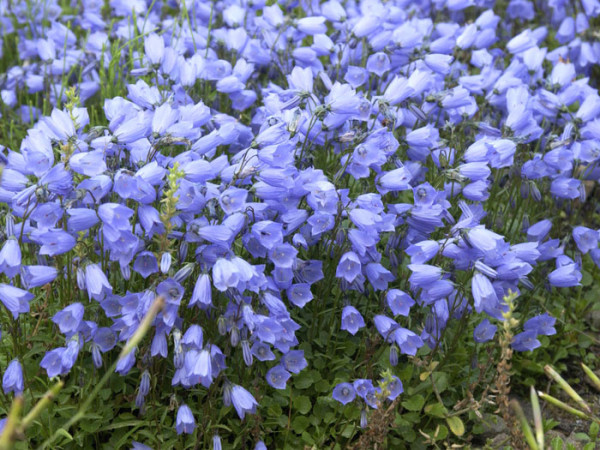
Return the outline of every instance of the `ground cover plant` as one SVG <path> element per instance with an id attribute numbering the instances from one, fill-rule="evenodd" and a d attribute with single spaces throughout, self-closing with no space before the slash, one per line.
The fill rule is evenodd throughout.
<path id="1" fill-rule="evenodd" d="M 497 417 L 509 427 L 501 445 L 528 446 L 510 404 L 529 395 L 530 385 L 544 391 L 544 367 L 549 364 L 583 390 L 581 363 L 590 371 L 596 370 L 599 264 L 600 97 L 598 93 L 600 50 L 600 0 L 388 0 L 341 1 L 205 0 L 0 0 L 0 418 L 0 448 L 435 448 L 484 447 Z M 588 431 L 595 442 L 598 430 L 558 420 L 547 409 L 545 430 Z"/>

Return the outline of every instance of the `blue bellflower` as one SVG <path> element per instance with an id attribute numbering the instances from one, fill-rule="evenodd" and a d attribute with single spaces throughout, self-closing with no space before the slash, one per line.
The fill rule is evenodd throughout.
<path id="1" fill-rule="evenodd" d="M 22 394 L 24 387 L 23 371 L 20 363 L 17 359 L 13 359 L 9 364 L 4 373 L 2 381 L 2 388 L 5 394 L 12 392 L 16 395 Z"/>
<path id="2" fill-rule="evenodd" d="M 333 392 L 333 398 L 344 405 L 348 404 L 354 400 L 356 396 L 356 393 L 352 384 L 346 382 L 338 384 L 334 389 Z"/>
<path id="3" fill-rule="evenodd" d="M 349 305 L 345 306 L 342 312 L 341 325 L 341 329 L 349 332 L 350 334 L 355 335 L 359 329 L 364 327 L 365 325 L 364 319 L 360 313 L 355 307 Z"/>
<path id="4" fill-rule="evenodd" d="M 255 399 L 247 390 L 242 387 L 238 385 L 234 385 L 231 390 L 231 400 L 234 407 L 240 419 L 243 419 L 247 413 L 254 414 L 258 405 Z"/>
<path id="5" fill-rule="evenodd" d="M 196 427 L 196 423 L 194 417 L 190 408 L 185 404 L 181 404 L 177 412 L 176 421 L 176 430 L 178 435 L 183 433 L 188 434 L 192 434 Z"/>

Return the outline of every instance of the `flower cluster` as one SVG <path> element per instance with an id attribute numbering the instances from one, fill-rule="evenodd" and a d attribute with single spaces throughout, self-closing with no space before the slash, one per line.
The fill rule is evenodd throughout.
<path id="1" fill-rule="evenodd" d="M 310 364 L 299 344 L 320 327 L 380 337 L 388 348 L 391 366 L 443 340 L 445 330 L 465 316 L 477 316 L 474 341 L 490 341 L 507 307 L 503 300 L 507 293 L 577 286 L 582 278 L 582 254 L 600 265 L 599 230 L 579 226 L 566 230 L 548 210 L 575 209 L 600 177 L 600 97 L 589 76 L 600 59 L 600 49 L 588 22 L 600 14 L 599 0 L 545 2 L 541 11 L 531 1 L 511 0 L 501 13 L 491 0 L 316 2 L 188 2 L 138 0 L 82 1 L 65 13 L 56 1 L 0 2 L 0 30 L 16 42 L 23 65 L 8 68 L 0 78 L 2 115 L 31 125 L 18 148 L 0 147 L 0 198 L 5 236 L 0 252 L 0 300 L 12 319 L 26 319 L 37 293 L 47 292 L 56 328 L 65 344 L 47 351 L 40 364 L 49 377 L 67 376 L 82 354 L 90 354 L 94 365 L 101 368 L 114 348 L 132 337 L 157 295 L 167 303 L 153 322 L 151 339 L 118 363 L 118 374 L 140 373 L 135 406 L 142 409 L 157 377 L 167 376 L 175 394 L 220 388 L 223 405 L 233 405 L 240 419 L 255 412 L 266 386 L 244 386 L 239 368 L 250 367 L 273 389 L 286 389 L 288 380 Z M 383 391 L 366 378 L 336 385 L 332 397 L 345 405 L 357 398 L 376 409 Z M 528 320 L 511 345 L 520 352 L 541 346 L 536 336 L 555 334 L 554 319 L 545 313 Z M 21 364 L 15 359 L 2 377 L 4 392 L 23 391 Z M 197 423 L 189 406 L 182 401 L 176 410 L 176 433 L 193 433 Z M 396 378 L 386 383 L 386 399 L 394 400 L 402 391 L 402 383 Z M 168 360 L 168 372 L 156 373 L 157 360 Z M 163 13 L 179 8 L 186 11 L 163 20 Z M 533 18 L 546 18 L 545 25 L 533 29 Z M 122 95 L 109 96 L 118 83 L 124 87 Z"/>
<path id="2" fill-rule="evenodd" d="M 377 408 L 382 394 L 382 387 L 374 387 L 372 380 L 364 379 L 359 379 L 351 383 L 345 382 L 337 385 L 333 392 L 333 398 L 343 404 L 346 404 L 354 400 L 357 396 L 362 399 L 365 403 L 372 408 Z M 403 391 L 403 387 L 401 382 L 395 375 L 390 382 L 386 385 L 388 390 L 386 399 L 394 401 Z"/>

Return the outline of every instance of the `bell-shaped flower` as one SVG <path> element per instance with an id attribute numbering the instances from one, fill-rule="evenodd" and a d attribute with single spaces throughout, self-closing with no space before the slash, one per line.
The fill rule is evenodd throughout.
<path id="1" fill-rule="evenodd" d="M 12 392 L 16 395 L 21 395 L 24 389 L 24 384 L 23 371 L 22 367 L 20 363 L 17 359 L 13 359 L 8 365 L 4 373 L 2 380 L 2 388 L 5 394 Z"/>
<path id="2" fill-rule="evenodd" d="M 185 404 L 181 404 L 179 407 L 176 418 L 176 422 L 175 426 L 178 435 L 183 433 L 188 434 L 192 434 L 196 427 L 196 423 L 194 417 L 190 408 Z"/>
<path id="3" fill-rule="evenodd" d="M 16 320 L 20 313 L 25 313 L 29 312 L 29 302 L 35 297 L 31 293 L 11 285 L 0 283 L 0 300 L 5 307 L 12 313 L 14 319 Z"/>
<path id="4" fill-rule="evenodd" d="M 364 319 L 360 313 L 355 307 L 349 305 L 344 307 L 342 311 L 341 325 L 341 329 L 349 332 L 350 334 L 355 335 L 359 329 L 364 327 L 365 325 Z"/>
<path id="5" fill-rule="evenodd" d="M 354 400 L 356 396 L 356 393 L 352 384 L 345 382 L 346 383 L 341 383 L 336 386 L 333 391 L 333 398 L 344 405 L 348 404 Z"/>
<path id="6" fill-rule="evenodd" d="M 276 389 L 285 389 L 287 381 L 292 375 L 281 365 L 276 365 L 267 372 L 266 377 L 268 384 L 272 387 Z"/>
<path id="7" fill-rule="evenodd" d="M 231 390 L 231 400 L 233 405 L 237 412 L 240 419 L 243 419 L 247 413 L 255 414 L 256 408 L 258 404 L 254 397 L 247 390 L 242 387 L 238 385 L 234 385 Z"/>
<path id="8" fill-rule="evenodd" d="M 53 316 L 52 321 L 59 326 L 60 331 L 68 337 L 72 336 L 73 334 L 77 332 L 82 322 L 84 313 L 84 308 L 82 304 L 77 302 L 64 308 Z"/>

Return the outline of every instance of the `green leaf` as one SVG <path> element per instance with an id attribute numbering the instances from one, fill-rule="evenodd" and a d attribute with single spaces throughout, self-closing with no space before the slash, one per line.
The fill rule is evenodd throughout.
<path id="1" fill-rule="evenodd" d="M 394 424 L 398 427 L 406 427 L 410 426 L 410 424 L 402 415 L 398 414 L 396 414 Z"/>
<path id="2" fill-rule="evenodd" d="M 568 350 L 564 347 L 560 347 L 556 349 L 552 349 L 556 351 L 553 355 L 553 360 L 555 363 L 563 359 L 565 359 L 568 355 Z"/>
<path id="3" fill-rule="evenodd" d="M 317 382 L 316 382 L 314 387 L 315 391 L 321 393 L 328 392 L 330 391 L 330 387 L 329 383 L 325 380 L 321 380 Z"/>
<path id="4" fill-rule="evenodd" d="M 457 416 L 451 416 L 446 419 L 446 421 L 452 432 L 454 434 L 457 436 L 461 436 L 463 435 L 465 431 L 465 427 L 463 421 Z"/>
<path id="5" fill-rule="evenodd" d="M 412 376 L 414 369 L 415 366 L 411 365 L 406 365 L 403 369 L 398 372 L 398 375 L 401 380 L 409 380 Z"/>
<path id="6" fill-rule="evenodd" d="M 415 441 L 417 437 L 417 435 L 416 431 L 412 428 L 403 428 L 401 431 L 402 439 L 406 441 L 407 442 L 411 443 Z"/>
<path id="7" fill-rule="evenodd" d="M 443 392 L 447 389 L 448 385 L 448 377 L 447 373 L 443 372 L 439 372 L 435 371 L 437 372 L 433 372 L 432 377 L 436 387 L 439 393 Z"/>
<path id="8" fill-rule="evenodd" d="M 479 423 L 475 423 L 472 427 L 472 433 L 475 435 L 479 434 L 483 434 L 486 430 L 483 425 L 484 424 Z"/>
<path id="9" fill-rule="evenodd" d="M 589 435 L 591 439 L 595 441 L 597 438 L 600 431 L 600 425 L 596 422 L 592 422 L 589 429 Z"/>
<path id="10" fill-rule="evenodd" d="M 274 402 L 280 406 L 285 407 L 289 406 L 289 391 L 286 396 L 281 394 L 285 391 L 279 391 L 273 394 L 273 398 Z"/>
<path id="11" fill-rule="evenodd" d="M 294 378 L 294 384 L 295 388 L 300 389 L 305 389 L 309 387 L 313 384 L 313 382 L 311 378 L 305 374 L 301 372 L 298 376 Z"/>
<path id="12" fill-rule="evenodd" d="M 112 393 L 110 388 L 106 388 L 101 390 L 100 389 L 99 396 L 100 398 L 105 401 L 109 399 L 110 398 Z"/>
<path id="13" fill-rule="evenodd" d="M 590 438 L 586 433 L 580 432 L 578 432 L 574 434 L 575 439 L 576 439 L 580 441 L 589 441 L 590 439 Z"/>
<path id="14" fill-rule="evenodd" d="M 410 423 L 416 424 L 416 423 L 420 422 L 421 418 L 420 414 L 416 412 L 409 412 L 411 413 L 406 413 L 402 415 L 403 419 Z"/>
<path id="15" fill-rule="evenodd" d="M 57 434 L 64 437 L 70 441 L 73 441 L 73 436 L 66 430 L 62 428 L 61 428 L 57 430 L 56 433 Z"/>
<path id="16" fill-rule="evenodd" d="M 306 417 L 302 416 L 299 416 L 295 417 L 291 424 L 293 429 L 295 433 L 300 434 L 309 426 L 309 421 Z"/>
<path id="17" fill-rule="evenodd" d="M 588 336 L 583 334 L 584 333 L 580 333 L 578 336 L 578 344 L 581 349 L 586 349 L 592 345 L 593 343 L 592 339 Z"/>
<path id="18" fill-rule="evenodd" d="M 293 399 L 293 404 L 295 409 L 302 414 L 306 414 L 311 410 L 312 406 L 310 399 L 306 396 L 298 396 Z"/>
<path id="19" fill-rule="evenodd" d="M 593 280 L 593 279 L 592 275 L 588 272 L 584 270 L 582 270 L 581 273 L 582 273 L 582 277 L 581 282 L 580 282 L 582 286 L 588 286 L 592 284 Z"/>
<path id="20" fill-rule="evenodd" d="M 342 436 L 346 438 L 349 438 L 354 434 L 355 426 L 349 424 L 345 426 L 341 433 Z"/>
<path id="21" fill-rule="evenodd" d="M 335 420 L 336 422 L 336 417 L 335 413 L 331 412 L 327 412 L 327 413 L 322 416 L 321 415 L 322 420 L 325 424 L 329 424 L 334 422 Z"/>
<path id="22" fill-rule="evenodd" d="M 311 446 L 315 444 L 315 441 L 311 435 L 305 431 L 303 432 L 302 433 L 302 438 L 303 442 Z"/>
<path id="23" fill-rule="evenodd" d="M 267 415 L 270 417 L 278 417 L 282 415 L 282 408 L 278 405 L 272 405 L 267 408 Z"/>
<path id="24" fill-rule="evenodd" d="M 323 369 L 326 365 L 327 362 L 325 357 L 324 356 L 326 355 L 318 354 L 317 353 L 317 357 L 313 359 L 313 366 L 317 369 Z"/>
<path id="25" fill-rule="evenodd" d="M 404 408 L 410 411 L 419 411 L 423 408 L 425 401 L 424 397 L 419 394 L 414 396 L 410 397 L 401 403 Z"/>
<path id="26" fill-rule="evenodd" d="M 125 388 L 125 384 L 124 377 L 111 377 L 109 381 L 111 390 L 113 394 L 116 393 L 120 392 Z"/>
<path id="27" fill-rule="evenodd" d="M 321 379 L 320 375 L 315 371 L 302 371 L 301 373 L 294 377 L 294 386 L 299 389 L 305 389 L 309 387 L 316 381 Z"/>
<path id="28" fill-rule="evenodd" d="M 360 407 L 354 403 L 351 403 L 343 407 L 343 415 L 346 419 L 353 420 L 358 420 L 358 419 L 360 415 Z"/>
<path id="29" fill-rule="evenodd" d="M 89 433 L 93 433 L 97 431 L 101 424 L 98 420 L 82 420 L 79 425 L 81 429 Z"/>
<path id="30" fill-rule="evenodd" d="M 442 425 L 440 425 L 437 433 L 436 440 L 437 441 L 445 440 L 448 434 L 448 429 L 446 426 Z"/>
<path id="31" fill-rule="evenodd" d="M 430 404 L 425 407 L 424 412 L 429 415 L 436 417 L 443 418 L 447 415 L 447 410 L 444 405 L 438 402 L 434 404 Z"/>
<path id="32" fill-rule="evenodd" d="M 557 437 L 555 437 L 551 442 L 551 449 L 554 450 L 563 450 L 563 442 L 561 438 Z"/>
<path id="33" fill-rule="evenodd" d="M 276 423 L 277 423 L 279 427 L 287 427 L 288 421 L 289 420 L 287 415 L 281 415 L 276 419 Z M 301 417 L 303 416 L 298 416 Z"/>
<path id="34" fill-rule="evenodd" d="M 117 423 L 112 423 L 100 429 L 100 431 L 107 431 L 122 428 L 127 428 L 142 425 L 145 423 L 143 420 L 124 420 L 126 421 L 115 422 Z"/>

